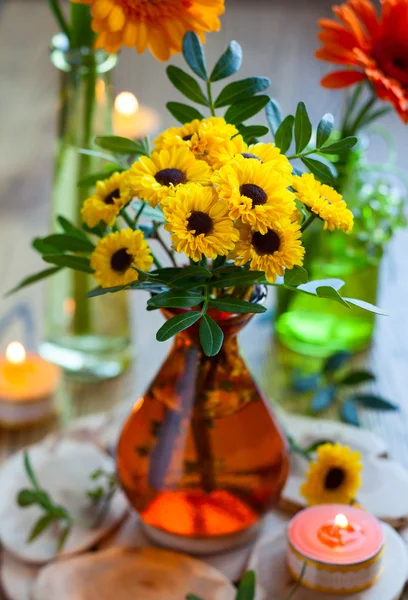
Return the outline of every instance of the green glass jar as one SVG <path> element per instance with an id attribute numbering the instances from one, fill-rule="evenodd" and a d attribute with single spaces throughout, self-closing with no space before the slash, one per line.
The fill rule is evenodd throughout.
<path id="1" fill-rule="evenodd" d="M 100 50 L 94 51 L 86 47 L 70 50 L 67 38 L 61 33 L 53 38 L 51 48 L 51 62 L 58 69 L 60 77 L 60 90 L 58 112 L 58 131 L 51 205 L 51 230 L 57 230 L 57 218 L 60 214 L 78 227 L 81 223 L 80 210 L 83 202 L 94 190 L 85 185 L 78 186 L 78 182 L 90 173 L 101 171 L 106 161 L 82 151 L 91 148 L 94 136 L 110 133 L 113 101 L 112 74 L 118 58 Z M 105 378 L 118 376 L 130 361 L 130 323 L 127 296 L 123 293 L 109 295 L 88 299 L 86 294 L 96 286 L 95 280 L 88 274 L 66 269 L 49 280 L 46 301 L 46 324 L 45 339 L 41 347 L 42 356 L 58 364 L 71 373 L 81 378 Z"/>

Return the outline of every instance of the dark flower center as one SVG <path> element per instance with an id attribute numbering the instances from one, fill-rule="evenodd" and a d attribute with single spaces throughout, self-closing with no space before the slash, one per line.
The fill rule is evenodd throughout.
<path id="1" fill-rule="evenodd" d="M 213 229 L 213 222 L 211 218 L 208 214 L 201 211 L 193 211 L 188 219 L 187 230 L 195 230 L 194 236 L 202 234 L 207 235 L 211 233 Z"/>
<path id="2" fill-rule="evenodd" d="M 241 157 L 242 156 L 247 159 L 256 159 L 261 162 L 262 162 L 261 159 L 257 156 L 251 153 L 243 152 L 245 153 L 241 153 Z"/>
<path id="3" fill-rule="evenodd" d="M 115 200 L 116 199 L 120 198 L 120 191 L 119 189 L 115 189 L 108 195 L 104 198 L 104 203 L 108 205 L 113 205 Z"/>
<path id="4" fill-rule="evenodd" d="M 265 235 L 259 232 L 255 232 L 252 237 L 252 244 L 259 255 L 260 254 L 271 255 L 278 251 L 280 247 L 280 239 L 277 233 L 273 230 L 269 229 Z"/>
<path id="5" fill-rule="evenodd" d="M 185 175 L 181 170 L 174 168 L 167 168 L 157 172 L 155 176 L 156 181 L 160 184 L 164 186 L 170 186 L 171 184 L 175 186 L 179 184 L 185 183 L 186 179 Z"/>
<path id="6" fill-rule="evenodd" d="M 325 479 L 325 488 L 329 490 L 333 490 L 337 489 L 341 486 L 345 479 L 345 474 L 344 470 L 338 467 L 332 467 L 327 473 Z"/>
<path id="7" fill-rule="evenodd" d="M 192 139 L 193 135 L 194 134 L 189 134 L 185 136 L 184 135 L 182 139 L 185 141 L 190 141 Z"/>
<path id="8" fill-rule="evenodd" d="M 126 248 L 121 249 L 116 251 L 111 257 L 111 262 L 110 260 L 111 267 L 114 271 L 119 272 L 124 272 L 129 268 L 133 261 L 133 255 L 129 254 Z"/>
<path id="9" fill-rule="evenodd" d="M 402 70 L 406 70 L 408 67 L 408 63 L 404 58 L 400 57 L 394 57 L 392 60 L 393 66 L 397 68 Z"/>
<path id="10" fill-rule="evenodd" d="M 252 207 L 265 204 L 267 200 L 267 195 L 263 189 L 259 186 L 255 184 L 243 184 L 240 188 L 240 194 L 249 198 L 252 200 Z"/>

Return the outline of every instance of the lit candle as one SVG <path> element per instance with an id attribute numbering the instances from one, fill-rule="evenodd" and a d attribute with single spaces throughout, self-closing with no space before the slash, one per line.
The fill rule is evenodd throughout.
<path id="1" fill-rule="evenodd" d="M 288 526 L 288 563 L 289 569 L 294 578 L 298 579 L 306 562 L 302 583 L 305 587 L 328 593 L 352 593 L 363 590 L 374 584 L 381 572 L 381 560 L 384 543 L 384 533 L 381 523 L 373 516 L 366 512 L 347 505 L 320 505 L 303 510 L 294 517 Z"/>
<path id="2" fill-rule="evenodd" d="M 5 356 L 0 358 L 0 426 L 15 427 L 29 425 L 40 421 L 53 414 L 53 395 L 60 379 L 60 369 L 54 365 L 45 361 L 38 355 L 33 353 L 27 354 L 23 345 L 18 342 L 12 342 L 7 347 Z"/>
<path id="3" fill-rule="evenodd" d="M 121 92 L 115 99 L 113 114 L 113 128 L 115 135 L 135 139 L 139 139 L 152 133 L 158 129 L 160 120 L 158 114 L 152 109 L 146 106 L 140 105 L 136 97 L 131 92 Z"/>

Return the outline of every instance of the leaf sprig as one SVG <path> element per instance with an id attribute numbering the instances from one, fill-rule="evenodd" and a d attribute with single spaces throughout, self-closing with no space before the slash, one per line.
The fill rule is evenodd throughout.
<path id="1" fill-rule="evenodd" d="M 54 502 L 50 496 L 40 485 L 31 464 L 28 452 L 24 452 L 24 467 L 32 488 L 26 488 L 19 491 L 17 498 L 17 503 L 21 508 L 25 508 L 36 505 L 42 509 L 43 514 L 34 525 L 27 539 L 27 543 L 31 543 L 49 527 L 57 525 L 58 527 L 59 535 L 57 548 L 58 552 L 61 551 L 71 531 L 74 521 L 72 517 L 64 507 Z"/>

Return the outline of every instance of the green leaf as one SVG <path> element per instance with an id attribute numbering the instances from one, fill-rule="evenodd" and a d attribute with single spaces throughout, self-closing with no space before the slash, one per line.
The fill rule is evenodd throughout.
<path id="1" fill-rule="evenodd" d="M 351 148 L 358 142 L 358 137 L 350 136 L 337 141 L 327 146 L 320 148 L 319 152 L 323 154 L 338 154 Z"/>
<path id="2" fill-rule="evenodd" d="M 153 306 L 159 308 L 167 307 L 174 308 L 190 308 L 195 307 L 202 303 L 205 299 L 203 295 L 193 292 L 178 290 L 170 290 L 172 291 L 167 291 L 154 296 L 148 300 L 148 306 Z"/>
<path id="3" fill-rule="evenodd" d="M 169 339 L 178 333 L 186 329 L 187 329 L 200 319 L 201 315 L 201 312 L 195 311 L 191 311 L 177 315 L 166 322 L 158 331 L 156 335 L 156 339 L 161 342 L 165 341 Z"/>
<path id="4" fill-rule="evenodd" d="M 222 346 L 224 335 L 220 327 L 211 317 L 205 314 L 202 317 L 200 324 L 199 333 L 200 341 L 203 349 L 206 356 L 213 356 L 219 353 Z"/>
<path id="5" fill-rule="evenodd" d="M 226 122 L 238 125 L 260 112 L 266 105 L 269 101 L 269 97 L 264 95 L 255 96 L 244 101 L 236 103 L 228 108 L 224 116 Z"/>
<path id="6" fill-rule="evenodd" d="M 306 107 L 303 102 L 299 102 L 297 107 L 294 125 L 294 129 L 296 146 L 296 153 L 298 154 L 306 147 L 310 140 L 312 135 L 312 125 L 308 115 Z"/>
<path id="7" fill-rule="evenodd" d="M 223 287 L 227 288 L 242 285 L 247 285 L 255 283 L 259 280 L 264 278 L 264 272 L 260 271 L 253 271 L 238 270 L 229 272 L 217 279 L 211 279 L 211 285 L 216 288 Z"/>
<path id="8" fill-rule="evenodd" d="M 282 122 L 282 115 L 280 107 L 278 103 L 275 99 L 270 99 L 269 103 L 266 106 L 265 110 L 268 123 L 270 129 L 274 136 L 275 136 L 278 129 Z"/>
<path id="9" fill-rule="evenodd" d="M 246 126 L 240 125 L 238 128 L 245 141 L 251 143 L 252 140 L 263 136 L 268 134 L 269 130 L 266 126 L 256 125 Z"/>
<path id="10" fill-rule="evenodd" d="M 335 393 L 336 389 L 334 385 L 329 385 L 319 389 L 315 394 L 312 400 L 311 409 L 314 414 L 318 414 L 322 412 L 332 405 L 335 399 Z"/>
<path id="11" fill-rule="evenodd" d="M 236 600 L 254 600 L 255 596 L 256 586 L 256 579 L 254 571 L 248 571 L 244 576 L 241 581 L 238 587 L 238 591 L 237 593 Z"/>
<path id="12" fill-rule="evenodd" d="M 203 120 L 204 117 L 199 111 L 194 108 L 189 106 L 182 103 L 174 102 L 170 102 L 165 105 L 169 111 L 176 120 L 183 124 L 191 121 L 195 119 Z"/>
<path id="13" fill-rule="evenodd" d="M 98 287 L 94 289 L 87 293 L 87 298 L 91 298 L 103 295 L 110 293 L 113 293 L 126 289 L 127 285 L 125 286 L 119 286 L 107 288 Z"/>
<path id="14" fill-rule="evenodd" d="M 72 523 L 69 523 L 62 531 L 59 538 L 58 542 L 57 551 L 60 552 L 63 548 L 67 540 L 72 528 Z"/>
<path id="15" fill-rule="evenodd" d="M 50 514 L 46 514 L 37 521 L 32 529 L 26 543 L 31 543 L 49 527 L 55 520 L 54 516 Z"/>
<path id="16" fill-rule="evenodd" d="M 293 390 L 302 393 L 316 390 L 318 388 L 320 380 L 320 375 L 316 374 L 302 375 L 296 372 L 292 378 L 291 386 Z"/>
<path id="17" fill-rule="evenodd" d="M 95 248 L 94 244 L 87 239 L 82 238 L 76 235 L 66 234 L 53 234 L 46 237 L 42 240 L 44 244 L 52 246 L 58 249 L 63 251 L 82 252 L 92 252 Z"/>
<path id="18" fill-rule="evenodd" d="M 24 467 L 24 468 L 29 480 L 33 486 L 37 491 L 41 489 L 39 485 L 31 464 L 31 463 L 28 451 L 24 451 L 23 459 Z"/>
<path id="19" fill-rule="evenodd" d="M 142 219 L 149 219 L 154 221 L 158 223 L 161 223 L 165 221 L 164 215 L 162 211 L 159 207 L 154 208 L 145 202 L 138 200 L 132 202 L 132 207 L 137 213 L 144 204 L 142 215 Z"/>
<path id="20" fill-rule="evenodd" d="M 301 159 L 303 163 L 309 170 L 312 173 L 323 183 L 330 185 L 334 185 L 334 179 L 331 171 L 329 167 L 321 161 L 319 160 L 308 157 L 302 157 Z"/>
<path id="21" fill-rule="evenodd" d="M 362 370 L 363 371 L 357 371 L 351 372 L 345 375 L 342 379 L 338 381 L 338 385 L 349 385 L 353 386 L 369 381 L 373 381 L 376 379 L 374 374 L 370 372 Z"/>
<path id="22" fill-rule="evenodd" d="M 328 444 L 334 445 L 332 440 L 326 440 L 322 439 L 315 442 L 306 448 L 305 451 L 307 454 L 311 454 L 315 452 L 320 446 Z"/>
<path id="23" fill-rule="evenodd" d="M 119 165 L 107 165 L 105 171 L 103 171 L 92 173 L 80 179 L 77 183 L 78 187 L 88 187 L 93 186 L 99 181 L 107 179 L 111 176 L 116 172 L 122 173 L 125 170 Z"/>
<path id="24" fill-rule="evenodd" d="M 379 308 L 372 304 L 365 301 L 358 299 L 350 298 L 346 297 L 348 298 L 344 298 L 348 303 L 356 306 L 364 310 L 375 313 L 376 314 L 384 316 L 389 316 L 389 313 L 380 308 Z"/>
<path id="25" fill-rule="evenodd" d="M 333 373 L 339 369 L 351 359 L 352 355 L 349 351 L 339 351 L 328 357 L 324 364 L 323 369 L 323 373 L 328 374 Z"/>
<path id="26" fill-rule="evenodd" d="M 240 69 L 242 62 L 242 49 L 238 42 L 235 41 L 231 41 L 226 51 L 221 55 L 212 72 L 209 80 L 213 82 L 226 78 L 235 73 Z"/>
<path id="27" fill-rule="evenodd" d="M 207 278 L 211 277 L 212 273 L 210 270 L 205 267 L 197 265 L 190 265 L 179 270 L 179 272 L 169 280 L 173 284 L 181 279 L 188 277 L 203 277 Z"/>
<path id="28" fill-rule="evenodd" d="M 201 598 L 193 594 L 189 594 L 186 596 L 186 600 L 202 600 Z"/>
<path id="29" fill-rule="evenodd" d="M 196 33 L 192 32 L 187 32 L 184 37 L 183 42 L 183 55 L 187 63 L 195 74 L 197 75 L 202 79 L 206 81 L 208 77 L 203 48 L 200 40 Z"/>
<path id="30" fill-rule="evenodd" d="M 372 394 L 356 394 L 351 398 L 359 404 L 367 408 L 371 408 L 376 410 L 391 411 L 399 411 L 400 409 L 398 406 L 379 396 Z"/>
<path id="31" fill-rule="evenodd" d="M 17 500 L 17 504 L 21 507 L 27 507 L 32 505 L 36 503 L 36 493 L 31 490 L 27 489 L 23 489 L 18 493 Z"/>
<path id="32" fill-rule="evenodd" d="M 168 77 L 175 88 L 188 98 L 196 103 L 208 106 L 208 102 L 199 85 L 195 79 L 176 66 L 168 66 L 166 70 Z"/>
<path id="33" fill-rule="evenodd" d="M 116 159 L 115 156 L 106 154 L 95 150 L 92 150 L 83 148 L 79 148 L 77 153 L 81 154 L 94 157 L 95 158 L 106 160 L 110 162 L 110 163 L 115 162 Z"/>
<path id="34" fill-rule="evenodd" d="M 322 286 L 317 288 L 316 293 L 318 297 L 330 299 L 336 301 L 350 309 L 350 305 L 342 298 L 338 291 L 333 288 L 329 286 Z"/>
<path id="35" fill-rule="evenodd" d="M 47 255 L 43 257 L 44 261 L 49 263 L 54 264 L 60 267 L 66 267 L 75 270 L 91 274 L 95 271 L 90 267 L 90 262 L 88 258 L 70 255 Z"/>
<path id="36" fill-rule="evenodd" d="M 317 130 L 316 139 L 316 147 L 319 149 L 329 138 L 332 132 L 334 125 L 334 119 L 332 114 L 328 113 L 322 117 L 319 123 Z"/>
<path id="37" fill-rule="evenodd" d="M 340 410 L 340 414 L 342 418 L 346 423 L 359 427 L 360 423 L 357 409 L 356 405 L 353 400 L 349 398 L 345 400 L 341 406 Z"/>
<path id="38" fill-rule="evenodd" d="M 72 224 L 69 220 L 62 216 L 57 216 L 57 220 L 60 226 L 61 226 L 65 233 L 79 237 L 79 238 L 84 240 L 89 241 L 87 236 L 83 230 L 79 228 Z"/>
<path id="39" fill-rule="evenodd" d="M 42 255 L 49 254 L 55 254 L 64 253 L 54 246 L 49 245 L 51 244 L 46 244 L 43 240 L 43 238 L 35 238 L 32 242 L 32 247 L 38 252 Z"/>
<path id="40" fill-rule="evenodd" d="M 284 275 L 284 284 L 291 287 L 296 287 L 299 285 L 306 284 L 308 281 L 308 273 L 306 269 L 300 266 L 295 266 L 291 269 L 286 269 Z"/>
<path id="41" fill-rule="evenodd" d="M 299 291 L 303 291 L 310 294 L 316 295 L 316 291 L 318 287 L 325 286 L 329 286 L 333 288 L 338 291 L 346 284 L 343 280 L 336 278 L 326 278 L 328 279 L 314 280 L 310 280 L 307 284 L 303 284 L 296 289 Z"/>
<path id="42" fill-rule="evenodd" d="M 270 80 L 265 77 L 250 77 L 245 79 L 230 83 L 221 91 L 214 104 L 215 108 L 231 105 L 244 100 L 255 95 L 256 94 L 265 90 L 270 86 Z"/>
<path id="43" fill-rule="evenodd" d="M 261 305 L 250 302 L 237 298 L 231 296 L 227 297 L 213 299 L 210 299 L 210 305 L 216 308 L 221 311 L 231 313 L 245 314 L 258 313 L 263 313 L 267 311 L 267 308 Z"/>
<path id="44" fill-rule="evenodd" d="M 100 136 L 95 138 L 95 144 L 102 148 L 119 154 L 134 155 L 140 155 L 144 154 L 144 150 L 143 146 L 139 143 L 127 138 L 119 136 Z"/>
<path id="45" fill-rule="evenodd" d="M 275 144 L 281 151 L 284 155 L 288 150 L 292 142 L 293 136 L 293 127 L 295 119 L 293 115 L 288 115 L 282 122 L 278 128 L 275 134 Z"/>
<path id="46" fill-rule="evenodd" d="M 47 269 L 46 269 L 29 276 L 21 281 L 18 285 L 6 293 L 6 297 L 30 285 L 48 277 L 53 275 L 59 271 L 62 267 L 52 267 Z"/>

